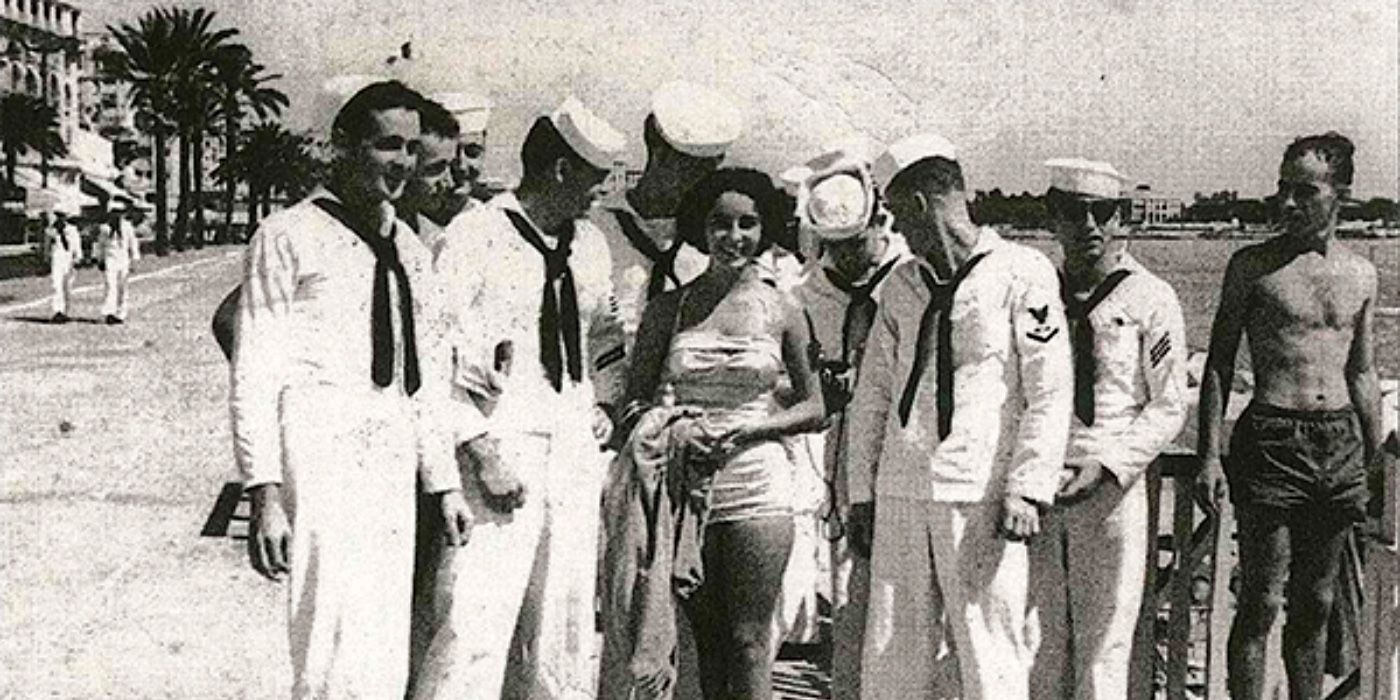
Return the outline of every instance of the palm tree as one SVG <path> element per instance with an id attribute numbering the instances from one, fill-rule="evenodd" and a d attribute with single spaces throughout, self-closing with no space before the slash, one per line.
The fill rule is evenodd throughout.
<path id="1" fill-rule="evenodd" d="M 225 159 L 214 173 L 215 177 L 226 184 L 230 179 L 247 181 L 249 191 L 248 200 L 249 224 L 250 230 L 256 227 L 260 215 L 266 215 L 270 210 L 272 197 L 279 192 L 293 198 L 304 196 L 321 180 L 324 167 L 311 153 L 311 137 L 291 132 L 275 122 L 261 122 L 242 133 L 242 142 L 233 157 Z"/>
<path id="2" fill-rule="evenodd" d="M 210 30 L 215 13 L 205 9 L 153 8 L 135 23 L 107 28 L 121 47 L 124 55 L 113 67 L 114 77 L 130 83 L 140 125 L 153 136 L 156 189 L 156 248 L 158 254 L 166 254 L 170 243 L 167 204 L 167 189 L 164 158 L 169 137 L 177 136 L 180 143 L 181 182 L 175 242 L 178 248 L 183 246 L 191 193 L 191 179 L 189 175 L 190 138 L 197 128 L 202 133 L 212 57 L 217 49 L 238 33 L 236 29 Z"/>
<path id="3" fill-rule="evenodd" d="M 251 51 L 239 44 L 229 44 L 218 52 L 214 60 L 215 83 L 218 93 L 218 116 L 222 119 L 224 128 L 225 162 L 236 157 L 240 124 L 246 107 L 261 120 L 271 116 L 278 116 L 290 102 L 285 94 L 266 84 L 281 78 L 280 74 L 266 74 L 263 66 L 252 61 Z M 229 241 L 239 177 L 222 178 L 224 186 L 224 225 L 216 236 L 216 243 Z"/>
<path id="4" fill-rule="evenodd" d="M 219 53 L 239 31 L 235 29 L 210 30 L 216 13 L 205 9 L 174 8 L 171 12 L 173 34 L 180 45 L 184 58 L 176 79 L 175 91 L 179 129 L 180 165 L 180 191 L 176 227 L 176 247 L 182 246 L 188 235 L 198 247 L 203 244 L 202 165 L 203 142 L 213 110 L 217 104 L 213 89 L 215 82 L 215 62 Z M 191 210 L 195 213 L 193 231 L 188 226 Z"/>
<path id="5" fill-rule="evenodd" d="M 39 97 L 21 93 L 9 93 L 0 98 L 0 140 L 3 144 L 5 160 L 5 185 L 11 192 L 15 187 L 15 174 L 18 155 L 31 148 L 43 157 L 50 158 L 65 155 L 67 150 L 59 132 L 57 111 Z"/>
<path id="6" fill-rule="evenodd" d="M 219 104 L 213 92 L 204 91 L 192 99 L 188 107 L 190 124 L 186 142 L 188 153 L 182 155 L 188 162 L 189 185 L 187 191 L 189 202 L 185 209 L 193 214 L 193 223 L 191 227 L 189 239 L 196 248 L 202 248 L 204 241 L 204 177 L 203 160 L 205 137 L 215 134 L 213 127 L 219 120 Z"/>
<path id="7" fill-rule="evenodd" d="M 108 30 L 121 47 L 123 52 L 110 63 L 111 77 L 127 82 L 131 87 L 131 100 L 137 112 L 137 126 L 151 136 L 154 142 L 152 156 L 155 184 L 155 250 L 158 255 L 167 255 L 169 247 L 169 227 L 166 164 L 167 142 L 175 128 L 175 83 L 184 59 L 175 37 L 171 10 L 156 8 L 149 11 L 134 24 L 124 24 L 119 27 L 108 26 Z"/>

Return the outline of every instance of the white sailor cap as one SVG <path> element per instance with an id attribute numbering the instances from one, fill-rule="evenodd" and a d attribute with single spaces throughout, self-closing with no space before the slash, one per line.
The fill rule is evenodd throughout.
<path id="1" fill-rule="evenodd" d="M 792 166 L 786 169 L 779 175 L 779 179 L 785 191 L 795 196 L 799 189 L 812 174 L 811 168 L 804 164 Z"/>
<path id="2" fill-rule="evenodd" d="M 591 111 L 575 97 L 569 96 L 548 118 L 567 144 L 581 157 L 590 164 L 600 169 L 611 169 L 626 146 L 625 137 L 618 131 Z"/>
<path id="3" fill-rule="evenodd" d="M 1050 173 L 1050 187 L 1061 191 L 1110 199 L 1119 199 L 1122 195 L 1122 187 L 1126 180 L 1110 163 L 1079 158 L 1057 158 L 1044 162 Z"/>
<path id="4" fill-rule="evenodd" d="M 686 81 L 673 81 L 661 85 L 653 94 L 652 113 L 661 136 L 676 150 L 687 155 L 704 158 L 722 156 L 728 148 L 741 134 L 743 123 L 742 113 L 734 102 L 716 90 Z"/>
<path id="5" fill-rule="evenodd" d="M 808 161 L 806 165 L 814 171 L 822 169 L 841 159 L 851 160 L 869 168 L 873 167 L 874 163 L 885 150 L 884 146 L 870 137 L 863 134 L 853 134 L 827 143 L 823 148 L 821 154 Z"/>
<path id="6" fill-rule="evenodd" d="M 800 224 L 820 239 L 831 241 L 848 239 L 866 231 L 876 206 L 875 186 L 867 163 L 858 156 L 838 151 L 821 156 L 808 164 L 811 174 L 807 177 L 798 193 L 798 213 Z"/>
<path id="7" fill-rule="evenodd" d="M 347 74 L 333 77 L 323 82 L 315 100 L 312 128 L 314 133 L 320 134 L 325 140 L 330 141 L 334 122 L 340 111 L 355 95 L 365 88 L 373 84 L 389 80 L 389 77 L 367 74 Z"/>
<path id="8" fill-rule="evenodd" d="M 872 168 L 872 173 L 877 186 L 884 191 L 900 172 L 919 161 L 936 157 L 940 157 L 957 162 L 957 155 L 955 146 L 945 138 L 936 134 L 925 133 L 910 136 L 891 144 L 876 160 Z"/>
<path id="9" fill-rule="evenodd" d="M 463 135 L 485 133 L 493 104 L 488 97 L 474 93 L 460 92 L 445 92 L 432 94 L 430 98 L 445 108 L 456 120 Z"/>

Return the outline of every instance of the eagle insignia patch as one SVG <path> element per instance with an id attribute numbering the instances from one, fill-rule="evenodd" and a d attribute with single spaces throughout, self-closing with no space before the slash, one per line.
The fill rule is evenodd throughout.
<path id="1" fill-rule="evenodd" d="M 1026 333 L 1026 337 L 1041 343 L 1046 343 L 1058 334 L 1059 328 L 1048 324 L 1049 306 L 1044 305 L 1037 307 L 1029 307 L 1028 311 L 1037 325 Z"/>

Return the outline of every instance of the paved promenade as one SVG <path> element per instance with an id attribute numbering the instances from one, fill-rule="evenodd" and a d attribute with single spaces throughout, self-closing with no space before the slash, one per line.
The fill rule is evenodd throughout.
<path id="1" fill-rule="evenodd" d="M 234 520 L 223 536 L 200 536 L 222 488 L 233 475 L 227 420 L 227 366 L 208 332 L 212 309 L 237 280 L 242 248 L 216 247 L 162 258 L 144 257 L 133 269 L 130 321 L 121 327 L 100 325 L 101 277 L 94 268 L 79 271 L 72 324 L 49 325 L 47 278 L 19 278 L 0 281 L 0 436 L 0 599 L 0 698 L 279 698 L 289 692 L 284 591 L 258 577 L 247 565 L 242 542 L 232 538 L 247 527 Z M 777 683 L 785 698 L 823 698 L 824 676 L 809 663 L 798 661 L 782 663 Z"/>

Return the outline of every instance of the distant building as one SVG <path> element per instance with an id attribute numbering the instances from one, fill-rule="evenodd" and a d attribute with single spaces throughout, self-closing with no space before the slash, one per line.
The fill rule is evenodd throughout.
<path id="1" fill-rule="evenodd" d="M 0 93 L 21 92 L 42 98 L 56 108 L 63 137 L 67 141 L 78 127 L 80 56 L 78 34 L 80 10 L 71 4 L 49 0 L 0 0 Z"/>
<path id="2" fill-rule="evenodd" d="M 0 0 L 0 94 L 25 94 L 42 100 L 55 110 L 60 137 L 70 149 L 79 132 L 81 55 L 78 34 L 80 10 L 68 3 L 51 0 Z M 81 170 L 72 158 L 42 158 L 31 150 L 17 154 L 13 189 L 7 181 L 0 183 L 0 239 L 15 241 L 24 239 L 25 219 L 44 211 L 61 210 L 76 214 L 100 202 L 79 190 Z"/>
<path id="3" fill-rule="evenodd" d="M 620 203 L 629 186 L 627 164 L 625 160 L 617 159 L 600 185 L 598 201 L 605 205 Z"/>
<path id="4" fill-rule="evenodd" d="M 81 111 L 78 124 L 83 128 L 98 133 L 116 144 L 142 140 L 136 125 L 136 112 L 131 103 L 131 86 L 127 83 L 110 76 L 111 65 L 121 54 L 121 47 L 108 32 L 84 33 L 81 39 Z"/>
<path id="5" fill-rule="evenodd" d="M 1184 204 L 1180 199 L 1158 195 L 1152 192 L 1148 184 L 1139 184 L 1136 188 L 1128 193 L 1130 208 L 1128 220 L 1133 223 L 1139 223 L 1148 225 L 1159 224 L 1179 220 L 1183 214 Z"/>
<path id="6" fill-rule="evenodd" d="M 108 32 L 86 32 L 81 35 L 81 111 L 79 119 L 80 128 L 97 134 L 111 143 L 113 165 L 118 172 L 114 179 L 118 186 L 142 197 L 152 189 L 151 172 L 149 156 L 151 147 L 150 138 L 138 130 L 136 111 L 132 103 L 131 86 L 127 82 L 111 77 L 111 62 L 122 53 L 120 46 Z"/>

